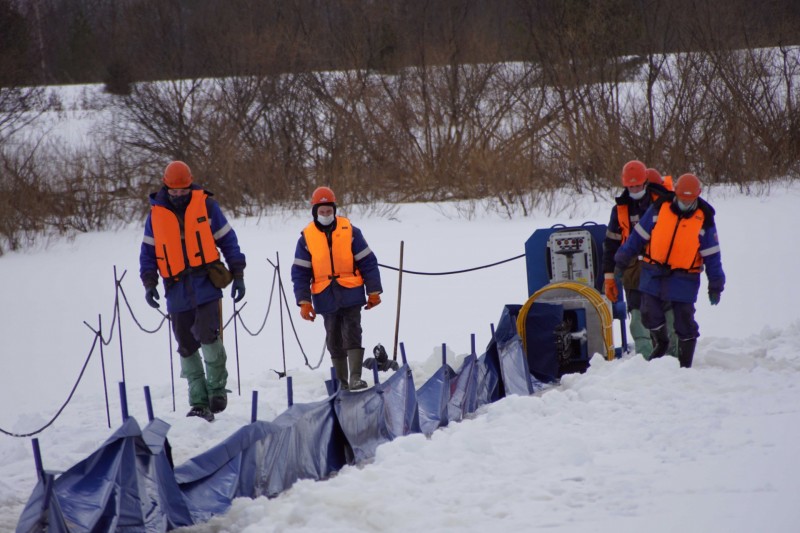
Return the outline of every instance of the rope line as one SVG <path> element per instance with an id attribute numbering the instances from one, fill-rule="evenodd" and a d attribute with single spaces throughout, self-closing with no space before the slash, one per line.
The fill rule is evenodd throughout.
<path id="1" fill-rule="evenodd" d="M 323 346 L 319 361 L 315 366 L 311 366 L 301 343 L 292 318 L 292 313 L 288 312 L 287 313 L 292 330 L 298 345 L 303 356 L 306 364 L 310 369 L 314 370 L 320 367 L 324 358 L 325 350 L 325 344 L 323 341 Z M 288 308 L 288 302 L 282 281 L 279 279 L 279 290 L 283 296 L 284 299 L 287 303 Z"/>
<path id="2" fill-rule="evenodd" d="M 113 310 L 108 339 L 104 337 L 103 332 L 95 330 L 84 322 L 94 334 L 94 340 L 85 361 L 75 382 L 67 398 L 52 418 L 40 428 L 34 431 L 26 433 L 17 433 L 0 428 L 0 433 L 13 437 L 26 438 L 40 433 L 52 425 L 61 414 L 72 399 L 84 375 L 86 369 L 99 340 L 103 345 L 107 346 L 113 341 L 115 323 L 121 319 L 119 300 L 119 292 L 131 317 L 139 329 L 145 333 L 152 334 L 158 333 L 168 319 L 168 315 L 157 309 L 162 318 L 159 324 L 153 330 L 144 327 L 134 312 L 121 282 L 125 272 L 115 283 L 119 291 L 115 297 Z M 319 360 L 316 365 L 311 365 L 300 340 L 291 312 L 288 312 L 288 300 L 283 282 L 278 274 L 278 267 L 268 260 L 274 269 L 267 311 L 261 325 L 255 332 L 250 330 L 245 323 L 240 313 L 246 302 L 242 305 L 224 325 L 223 330 L 232 320 L 237 319 L 250 336 L 257 336 L 263 331 L 270 313 L 275 291 L 275 281 L 278 280 L 279 297 L 287 303 L 287 313 L 292 331 L 306 365 L 313 370 L 318 369 L 324 360 L 326 345 L 324 340 Z M 423 272 L 403 269 L 403 272 L 408 274 L 433 276 L 458 274 L 475 271 L 499 265 L 524 257 L 525 253 L 520 255 L 496 262 L 476 267 L 452 271 L 440 272 Z M 378 263 L 379 267 L 399 271 L 399 268 Z"/>
<path id="3" fill-rule="evenodd" d="M 43 431 L 53 424 L 70 402 L 82 378 L 97 344 L 97 340 L 102 337 L 98 334 L 96 334 L 92 346 L 75 383 L 66 400 L 51 419 L 40 428 L 32 432 L 20 434 L 8 431 L 0 428 L 0 432 L 6 435 L 13 437 L 27 438 L 35 435 Z"/>
<path id="4" fill-rule="evenodd" d="M 403 274 L 409 274 L 435 276 L 458 274 L 470 272 L 492 267 L 525 257 L 525 253 L 503 260 L 488 264 L 476 267 L 452 271 L 438 272 L 425 272 L 403 269 Z M 378 263 L 378 266 L 395 271 L 399 271 L 398 267 L 391 266 Z"/>

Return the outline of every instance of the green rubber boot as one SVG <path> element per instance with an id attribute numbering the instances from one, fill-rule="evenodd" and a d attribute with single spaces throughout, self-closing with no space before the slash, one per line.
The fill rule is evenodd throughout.
<path id="1" fill-rule="evenodd" d="M 192 408 L 186 416 L 199 416 L 208 420 L 213 420 L 213 415 L 209 409 L 209 401 L 203 364 L 198 350 L 188 357 L 180 357 L 181 371 L 181 377 L 187 379 L 189 392 L 189 402 Z"/>
<path id="2" fill-rule="evenodd" d="M 356 391 L 365 390 L 368 386 L 366 382 L 361 379 L 362 368 L 365 350 L 363 348 L 347 349 L 350 375 L 349 380 L 349 391 Z"/>
<path id="3" fill-rule="evenodd" d="M 332 364 L 335 370 L 336 376 L 339 383 L 340 389 L 345 390 L 349 390 L 348 375 L 349 375 L 348 368 L 348 358 L 332 358 Z"/>
<path id="4" fill-rule="evenodd" d="M 670 308 L 665 313 L 667 329 L 670 340 L 670 345 L 667 351 L 667 355 L 677 358 L 679 358 L 679 341 L 674 328 L 674 311 Z"/>
<path id="5" fill-rule="evenodd" d="M 653 345 L 649 330 L 643 326 L 641 315 L 641 310 L 635 309 L 630 311 L 630 328 L 631 334 L 634 340 L 635 348 L 636 352 L 641 354 L 646 360 L 650 360 L 653 349 Z"/>
<path id="6" fill-rule="evenodd" d="M 226 367 L 227 355 L 222 340 L 218 338 L 217 340 L 210 344 L 202 344 L 201 347 L 205 361 L 206 371 L 206 384 L 209 406 L 213 413 L 218 413 L 224 411 L 227 405 L 227 392 L 226 387 L 228 375 Z"/>

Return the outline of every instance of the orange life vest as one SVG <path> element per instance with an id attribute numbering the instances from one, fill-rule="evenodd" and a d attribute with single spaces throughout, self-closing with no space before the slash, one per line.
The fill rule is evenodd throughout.
<path id="1" fill-rule="evenodd" d="M 192 197 L 186 209 L 183 224 L 178 219 L 177 215 L 166 207 L 154 205 L 151 211 L 151 220 L 155 244 L 155 253 L 160 274 L 165 278 L 175 278 L 187 268 L 184 256 L 184 245 L 189 267 L 197 267 L 219 260 L 220 256 L 212 232 L 206 206 L 207 194 L 202 190 L 192 190 Z"/>
<path id="2" fill-rule="evenodd" d="M 623 205 L 616 205 L 618 221 L 620 228 L 621 239 L 620 243 L 624 244 L 630 235 L 631 230 L 631 226 L 628 205 L 622 204 Z"/>
<path id="3" fill-rule="evenodd" d="M 355 261 L 352 251 L 352 227 L 349 220 L 344 217 L 336 217 L 336 228 L 331 235 L 331 243 L 329 247 L 326 234 L 318 229 L 313 221 L 303 230 L 307 248 L 311 256 L 313 279 L 311 286 L 311 294 L 319 294 L 328 287 L 334 278 L 340 286 L 347 288 L 355 288 L 363 285 L 363 278 L 355 265 Z"/>
<path id="4" fill-rule="evenodd" d="M 650 263 L 667 265 L 673 270 L 683 270 L 691 272 L 700 272 L 703 261 L 702 257 L 699 253 L 700 245 L 699 236 L 705 220 L 704 212 L 699 208 L 688 218 L 680 218 L 672 210 L 669 202 L 664 202 L 659 209 L 657 221 L 652 231 L 651 236 L 644 259 Z"/>

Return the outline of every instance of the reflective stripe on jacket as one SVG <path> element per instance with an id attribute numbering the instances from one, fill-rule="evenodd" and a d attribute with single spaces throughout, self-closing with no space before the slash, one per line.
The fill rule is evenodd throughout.
<path id="1" fill-rule="evenodd" d="M 705 220 L 705 215 L 701 209 L 696 209 L 688 218 L 680 217 L 671 209 L 670 203 L 664 202 L 660 207 L 657 217 L 644 258 L 646 262 L 663 265 L 667 265 L 673 270 L 683 270 L 691 272 L 702 272 L 703 259 L 700 253 L 700 237 Z"/>
<path id="2" fill-rule="evenodd" d="M 165 278 L 175 278 L 187 268 L 184 256 L 184 246 L 190 268 L 218 261 L 220 257 L 211 228 L 206 206 L 207 193 L 200 189 L 191 191 L 192 197 L 186 209 L 182 225 L 175 213 L 163 206 L 153 205 L 151 216 L 156 258 L 160 275 Z"/>
<path id="3" fill-rule="evenodd" d="M 344 217 L 336 217 L 336 227 L 331 234 L 331 241 L 329 246 L 327 234 L 318 229 L 313 221 L 307 225 L 303 232 L 307 247 L 311 257 L 313 276 L 311 287 L 311 293 L 315 295 L 319 294 L 327 288 L 334 278 L 340 286 L 347 288 L 361 287 L 364 283 L 362 276 L 355 265 L 355 260 L 352 250 L 353 231 L 350 221 Z"/>

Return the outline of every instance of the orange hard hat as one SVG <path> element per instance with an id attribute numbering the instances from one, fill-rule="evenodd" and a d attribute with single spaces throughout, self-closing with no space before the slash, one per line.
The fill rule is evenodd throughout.
<path id="1" fill-rule="evenodd" d="M 693 174 L 689 173 L 680 176 L 675 185 L 675 192 L 676 198 L 686 203 L 692 202 L 698 198 L 702 192 L 700 180 Z"/>
<path id="2" fill-rule="evenodd" d="M 646 171 L 646 166 L 641 161 L 633 160 L 626 163 L 623 167 L 621 178 L 622 184 L 625 187 L 644 185 L 647 180 Z"/>
<path id="3" fill-rule="evenodd" d="M 181 161 L 173 161 L 167 165 L 164 172 L 163 181 L 168 188 L 177 189 L 181 189 L 188 188 L 191 184 L 193 179 L 192 176 L 191 171 L 187 164 Z"/>
<path id="4" fill-rule="evenodd" d="M 664 181 L 659 171 L 654 168 L 646 168 L 646 177 L 648 182 L 663 185 Z"/>
<path id="5" fill-rule="evenodd" d="M 319 204 L 334 203 L 336 202 L 335 194 L 329 187 L 321 186 L 316 188 L 312 194 L 311 201 L 311 205 L 314 206 Z"/>

